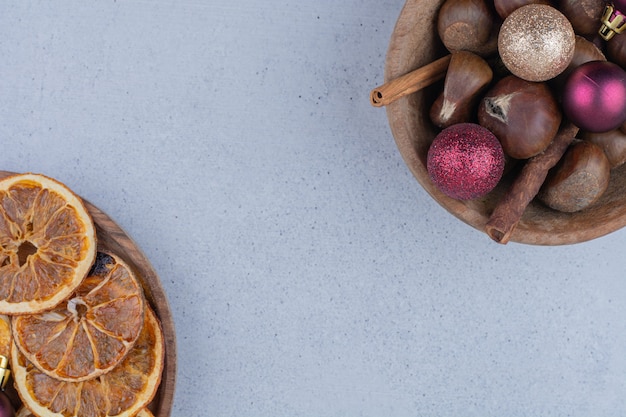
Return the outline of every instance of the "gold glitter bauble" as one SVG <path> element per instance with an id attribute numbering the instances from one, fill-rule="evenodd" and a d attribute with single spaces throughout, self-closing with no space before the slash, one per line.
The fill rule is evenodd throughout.
<path id="1" fill-rule="evenodd" d="M 498 47 L 501 58 L 506 67 L 515 75 L 523 79 L 536 82 L 550 80 L 565 70 L 573 57 L 575 46 L 575 33 L 569 20 L 558 10 L 550 6 L 538 4 L 529 4 L 516 10 L 507 17 L 501 27 L 498 39 Z"/>

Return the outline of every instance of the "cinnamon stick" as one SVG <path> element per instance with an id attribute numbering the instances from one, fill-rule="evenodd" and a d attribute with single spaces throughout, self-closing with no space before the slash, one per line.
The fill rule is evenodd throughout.
<path id="1" fill-rule="evenodd" d="M 558 163 L 578 132 L 579 128 L 568 121 L 564 121 L 552 142 L 542 153 L 533 157 L 528 160 L 515 180 L 495 208 L 486 225 L 486 233 L 496 242 L 504 244 L 508 243 L 512 233 L 515 229 L 528 205 L 538 193 L 546 178 L 549 170 Z"/>
<path id="2" fill-rule="evenodd" d="M 420 90 L 428 86 L 445 77 L 451 55 L 446 56 L 395 79 L 388 82 L 372 90 L 370 94 L 370 101 L 373 106 L 378 107 L 385 106 L 402 97 Z"/>

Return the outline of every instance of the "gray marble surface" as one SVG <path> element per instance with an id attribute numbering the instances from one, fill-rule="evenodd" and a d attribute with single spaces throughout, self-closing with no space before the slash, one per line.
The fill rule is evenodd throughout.
<path id="1" fill-rule="evenodd" d="M 413 178 L 395 148 L 384 110 L 369 106 L 368 92 L 381 82 L 387 45 L 403 2 L 399 0 L 289 1 L 160 0 L 14 1 L 0 2 L 0 169 L 39 172 L 60 180 L 114 218 L 145 252 L 162 279 L 175 320 L 178 345 L 178 372 L 173 416 L 597 416 L 617 416 L 626 414 L 626 230 L 587 243 L 563 247 L 501 246 L 457 220 L 430 199 Z"/>

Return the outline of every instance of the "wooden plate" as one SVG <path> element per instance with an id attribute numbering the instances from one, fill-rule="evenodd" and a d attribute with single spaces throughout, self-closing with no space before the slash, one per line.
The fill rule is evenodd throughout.
<path id="1" fill-rule="evenodd" d="M 164 335 L 165 349 L 165 362 L 161 382 L 156 395 L 149 408 L 156 417 L 169 417 L 172 411 L 176 377 L 176 340 L 173 320 L 166 295 L 158 276 L 148 260 L 133 240 L 108 216 L 94 205 L 83 199 L 95 223 L 99 249 L 106 249 L 118 255 L 134 269 L 142 283 L 146 297 L 155 312 L 160 319 Z M 14 174 L 6 171 L 0 171 L 0 179 Z M 14 401 L 18 403 L 16 392 L 8 392 Z"/>
<path id="2" fill-rule="evenodd" d="M 436 130 L 429 120 L 430 107 L 441 88 L 439 84 L 391 103 L 386 107 L 389 124 L 399 150 L 405 162 L 423 188 L 444 208 L 459 219 L 479 230 L 483 231 L 493 209 L 512 181 L 511 175 L 504 178 L 496 189 L 484 198 L 466 201 L 455 200 L 444 195 L 430 181 L 426 167 L 426 158 L 429 147 L 436 134 Z M 602 236 L 626 226 L 626 164 L 612 171 L 609 188 L 598 202 L 584 210 L 574 213 L 563 213 L 552 210 L 536 201 L 529 205 L 511 237 L 511 241 L 537 245 L 557 245 L 578 243 Z M 444 0 L 407 0 L 396 23 L 389 45 L 385 65 L 385 82 L 395 79 L 415 69 L 434 61 L 448 53 L 438 38 L 436 24 L 438 11 Z"/>

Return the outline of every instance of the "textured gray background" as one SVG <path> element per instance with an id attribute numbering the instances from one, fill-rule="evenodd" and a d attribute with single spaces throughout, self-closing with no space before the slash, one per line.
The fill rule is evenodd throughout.
<path id="1" fill-rule="evenodd" d="M 429 198 L 409 173 L 393 142 L 384 110 L 370 107 L 367 93 L 382 81 L 385 51 L 403 0 L 330 0 L 308 1 L 181 0 L 17 1 L 0 2 L 0 169 L 44 173 L 62 181 L 113 217 L 145 251 L 164 283 L 175 319 L 179 352 L 174 416 L 617 416 L 626 414 L 626 286 L 624 278 L 626 230 L 585 244 L 561 247 L 501 246 L 452 217 Z"/>

